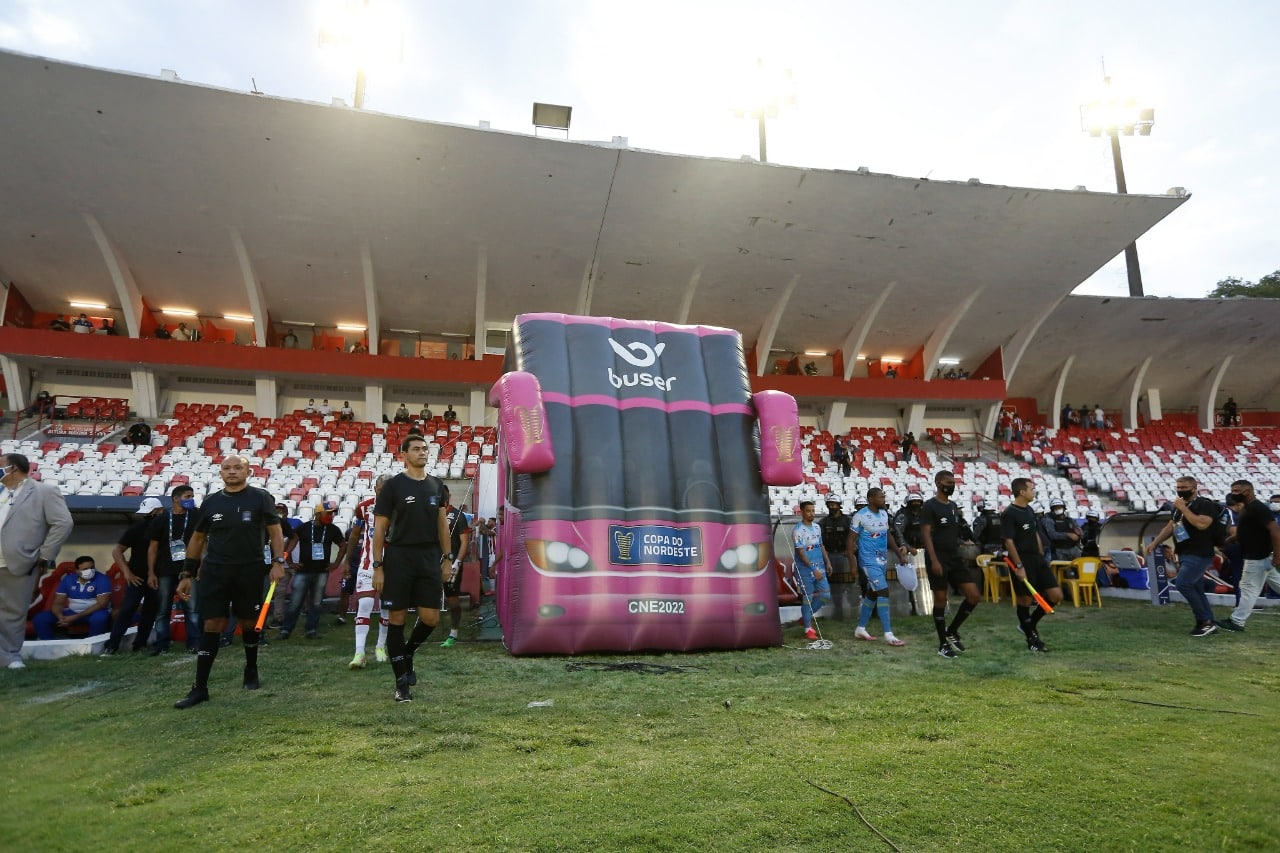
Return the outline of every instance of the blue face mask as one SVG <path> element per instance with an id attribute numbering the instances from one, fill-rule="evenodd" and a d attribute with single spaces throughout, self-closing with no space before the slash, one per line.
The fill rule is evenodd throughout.
<path id="1" fill-rule="evenodd" d="M 179 503 L 181 507 L 188 510 L 195 509 L 197 504 L 193 498 L 182 499 Z"/>

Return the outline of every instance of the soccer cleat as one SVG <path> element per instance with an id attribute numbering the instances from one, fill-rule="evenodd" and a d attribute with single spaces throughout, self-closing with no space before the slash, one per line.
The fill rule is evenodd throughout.
<path id="1" fill-rule="evenodd" d="M 359 669 L 363 669 L 365 666 L 365 661 L 366 657 L 364 653 L 359 653 L 354 655 L 354 656 L 350 663 L 348 668 L 352 670 Z"/>
<path id="2" fill-rule="evenodd" d="M 885 632 L 883 638 L 886 644 L 897 647 L 906 645 L 904 641 L 898 638 L 891 632 Z"/>
<path id="3" fill-rule="evenodd" d="M 869 633 L 865 627 L 856 627 L 854 634 L 855 639 L 867 641 L 876 641 L 877 637 Z M 886 636 L 887 637 L 892 635 L 887 633 Z"/>
<path id="4" fill-rule="evenodd" d="M 99 657 L 107 657 L 116 655 L 118 650 L 116 648 L 109 646 L 104 646 L 103 650 L 99 655 Z"/>
<path id="5" fill-rule="evenodd" d="M 1039 636 L 1037 632 L 1033 631 L 1027 637 L 1027 644 L 1029 652 L 1042 653 L 1046 653 L 1049 651 Z"/>
<path id="6" fill-rule="evenodd" d="M 339 615 L 335 617 L 333 625 L 338 626 L 342 626 L 346 624 L 346 621 L 344 617 Z"/>
<path id="7" fill-rule="evenodd" d="M 966 652 L 966 648 L 960 639 L 957 633 L 949 631 L 945 633 L 946 640 L 946 644 L 954 651 L 958 653 Z"/>
<path id="8" fill-rule="evenodd" d="M 260 688 L 257 666 L 244 668 L 243 683 L 243 689 L 248 690 L 256 690 Z"/>
<path id="9" fill-rule="evenodd" d="M 938 656 L 939 656 L 949 659 L 956 659 L 960 656 L 947 645 L 944 644 L 939 647 Z"/>
<path id="10" fill-rule="evenodd" d="M 1216 623 L 1218 627 L 1233 632 L 1245 632 L 1245 626 L 1238 624 L 1232 618 L 1228 618 L 1220 622 Z"/>
<path id="11" fill-rule="evenodd" d="M 1195 637 L 1204 637 L 1216 633 L 1218 629 L 1218 625 L 1212 622 L 1208 622 L 1203 624 L 1198 625 L 1190 632 L 1190 636 Z"/>
<path id="12" fill-rule="evenodd" d="M 411 702 L 413 699 L 408 687 L 397 687 L 395 691 L 394 698 L 397 703 Z"/>
<path id="13" fill-rule="evenodd" d="M 384 647 L 375 647 L 375 660 L 379 663 L 385 663 L 389 662 L 389 656 Z"/>
<path id="14" fill-rule="evenodd" d="M 442 648 L 450 648 L 456 645 L 457 641 L 457 637 L 449 636 L 440 644 Z"/>
<path id="15" fill-rule="evenodd" d="M 804 637 L 808 640 L 813 641 L 818 639 L 818 634 L 814 628 L 807 628 L 804 633 Z"/>
<path id="16" fill-rule="evenodd" d="M 415 670 L 409 669 L 405 676 L 406 684 L 409 686 L 415 686 L 418 682 Z"/>
<path id="17" fill-rule="evenodd" d="M 305 631 L 305 639 L 317 639 L 318 635 L 317 631 Z"/>
<path id="18" fill-rule="evenodd" d="M 25 664 L 21 658 L 16 658 L 7 665 L 7 670 L 21 670 L 26 668 Z"/>
<path id="19" fill-rule="evenodd" d="M 174 703 L 174 709 L 187 709 L 209 700 L 209 694 L 207 688 L 201 688 L 194 685 L 186 696 Z"/>
<path id="20" fill-rule="evenodd" d="M 278 640 L 287 640 L 290 636 L 290 632 L 287 630 L 280 630 L 278 634 Z"/>

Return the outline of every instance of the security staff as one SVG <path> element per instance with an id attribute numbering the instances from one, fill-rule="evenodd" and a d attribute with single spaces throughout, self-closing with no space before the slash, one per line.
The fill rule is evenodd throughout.
<path id="1" fill-rule="evenodd" d="M 1061 499 L 1054 499 L 1050 505 L 1050 514 L 1041 519 L 1042 528 L 1050 543 L 1052 551 L 1052 559 L 1062 561 L 1073 560 L 1081 556 L 1081 532 L 1074 519 L 1067 515 L 1065 502 Z"/>
<path id="2" fill-rule="evenodd" d="M 829 495 L 826 500 L 827 514 L 819 523 L 823 538 L 823 544 L 831 561 L 828 574 L 832 595 L 834 618 L 843 621 L 845 600 L 857 579 L 853 566 L 853 540 L 850 517 L 843 513 L 841 499 Z"/>
<path id="3" fill-rule="evenodd" d="M 283 540 L 280 521 L 273 498 L 265 491 L 248 485 L 249 461 L 241 455 L 228 455 L 219 466 L 224 488 L 206 498 L 188 546 L 178 589 L 179 596 L 187 598 L 195 580 L 203 625 L 195 682 L 187 696 L 175 703 L 175 708 L 186 709 L 209 700 L 208 678 L 218 652 L 221 631 L 226 627 L 229 606 L 240 624 L 245 653 L 243 689 L 259 689 L 257 662 L 258 645 L 257 616 L 260 609 L 263 580 L 269 563 L 271 580 L 277 582 L 284 577 Z"/>

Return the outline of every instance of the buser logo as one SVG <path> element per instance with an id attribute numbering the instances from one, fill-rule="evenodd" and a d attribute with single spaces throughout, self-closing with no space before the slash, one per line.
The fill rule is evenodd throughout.
<path id="1" fill-rule="evenodd" d="M 665 391 L 670 390 L 677 377 L 663 377 L 657 374 L 639 371 L 619 374 L 611 366 L 607 369 L 609 382 L 617 389 L 636 387 L 652 387 Z M 609 343 L 616 354 L 633 367 L 648 367 L 654 365 L 665 348 L 665 343 L 659 343 L 655 348 L 638 341 L 625 346 L 610 338 Z"/>

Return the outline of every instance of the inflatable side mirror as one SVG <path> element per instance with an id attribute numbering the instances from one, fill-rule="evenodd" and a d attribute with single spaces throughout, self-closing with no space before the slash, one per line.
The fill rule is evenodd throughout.
<path id="1" fill-rule="evenodd" d="M 511 470 L 519 474 L 543 473 L 549 470 L 556 461 L 551 436 L 548 430 L 540 383 L 532 373 L 515 371 L 505 374 L 494 384 L 489 396 L 489 403 L 499 409 L 499 433 Z"/>
<path id="2" fill-rule="evenodd" d="M 800 451 L 800 433 L 797 403 L 791 395 L 779 391 L 765 390 L 754 394 L 752 398 L 759 422 L 760 434 L 761 472 L 764 483 L 768 485 L 781 486 L 799 485 L 803 480 L 803 469 Z"/>

